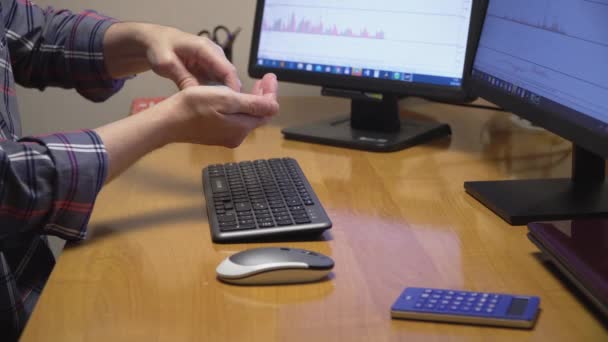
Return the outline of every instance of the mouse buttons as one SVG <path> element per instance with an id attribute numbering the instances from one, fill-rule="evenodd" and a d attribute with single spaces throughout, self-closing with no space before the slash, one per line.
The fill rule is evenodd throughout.
<path id="1" fill-rule="evenodd" d="M 225 279 L 238 279 L 248 277 L 258 273 L 284 269 L 307 269 L 309 268 L 307 264 L 294 262 L 288 263 L 270 263 L 246 266 L 233 263 L 230 259 L 226 259 L 217 267 L 216 272 L 219 277 Z"/>
<path id="2" fill-rule="evenodd" d="M 235 254 L 228 258 L 234 263 L 245 266 L 251 266 L 265 264 L 279 263 L 283 264 L 288 263 L 302 263 L 307 265 L 307 268 L 316 269 L 331 269 L 334 265 L 333 261 L 328 257 L 312 251 L 297 248 L 275 247 L 266 247 L 246 250 Z"/>

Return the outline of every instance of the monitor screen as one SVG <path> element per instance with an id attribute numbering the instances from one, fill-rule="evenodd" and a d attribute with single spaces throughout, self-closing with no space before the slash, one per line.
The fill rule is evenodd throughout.
<path id="1" fill-rule="evenodd" d="M 489 4 L 474 66 L 473 77 L 481 90 L 489 99 L 586 148 L 607 157 L 606 143 L 608 136 L 608 0 L 491 0 Z"/>
<path id="2" fill-rule="evenodd" d="M 267 0 L 258 2 L 258 6 L 250 66 L 253 74 L 259 75 L 261 71 L 274 70 L 279 74 L 279 79 L 308 84 L 393 92 L 417 95 L 437 87 L 453 91 L 462 88 L 464 75 L 469 73 L 466 68 L 474 0 L 378 0 L 373 2 L 357 0 Z"/>
<path id="3" fill-rule="evenodd" d="M 608 0 L 490 0 L 487 10 L 472 74 L 474 93 L 572 142 L 572 173 L 570 178 L 527 179 L 523 180 L 465 182 L 465 190 L 510 223 L 516 225 L 537 221 L 557 220 L 608 215 L 608 185 L 605 181 L 608 147 Z"/>

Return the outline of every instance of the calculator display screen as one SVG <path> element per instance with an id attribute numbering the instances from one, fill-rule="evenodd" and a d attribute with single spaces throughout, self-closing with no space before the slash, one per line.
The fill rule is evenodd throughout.
<path id="1" fill-rule="evenodd" d="M 520 316 L 524 314 L 526 310 L 526 308 L 528 304 L 528 299 L 522 298 L 514 298 L 511 302 L 509 309 L 508 307 L 507 315 L 514 316 Z"/>

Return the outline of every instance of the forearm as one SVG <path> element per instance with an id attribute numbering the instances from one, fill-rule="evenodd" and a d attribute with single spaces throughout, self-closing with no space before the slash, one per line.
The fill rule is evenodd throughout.
<path id="1" fill-rule="evenodd" d="M 103 49 L 102 45 L 106 30 L 115 22 L 111 19 L 100 15 L 94 12 L 88 11 L 76 14 L 66 10 L 43 9 L 28 1 L 16 1 L 10 9 L 10 20 L 7 20 L 7 44 L 10 51 L 12 68 L 16 82 L 22 86 L 43 89 L 49 86 L 68 88 L 74 88 L 81 94 L 92 101 L 103 101 L 117 91 L 123 84 L 122 80 L 112 79 L 106 72 L 102 54 Z"/>
<path id="2" fill-rule="evenodd" d="M 101 127 L 94 130 L 100 137 L 106 148 L 108 160 L 108 176 L 106 179 L 106 184 L 121 173 L 146 154 L 171 142 L 172 138 L 171 134 L 172 126 L 170 119 L 172 116 L 170 112 L 174 106 L 175 96 L 174 96 L 147 110 Z"/>
<path id="3" fill-rule="evenodd" d="M 104 57 L 107 69 L 110 75 L 115 78 L 121 78 L 150 70 L 150 65 L 146 56 L 148 43 L 146 33 L 160 29 L 168 29 L 153 24 L 129 22 L 113 24 L 106 32 L 104 39 Z"/>
<path id="4" fill-rule="evenodd" d="M 86 235 L 86 227 L 94 202 L 106 176 L 107 160 L 104 148 L 98 136 L 93 132 L 87 130 L 65 133 L 58 133 L 37 137 L 27 137 L 17 141 L 0 141 L 0 167 L 3 171 L 0 178 L 0 238 L 21 233 L 34 233 L 60 236 L 67 240 L 80 240 Z"/>

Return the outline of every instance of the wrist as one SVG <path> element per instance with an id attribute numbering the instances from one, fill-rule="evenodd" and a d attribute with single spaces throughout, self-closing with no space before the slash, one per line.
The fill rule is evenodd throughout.
<path id="1" fill-rule="evenodd" d="M 153 139 L 154 149 L 179 141 L 180 131 L 184 129 L 176 109 L 180 107 L 179 102 L 181 101 L 182 93 L 176 93 L 150 108 L 136 115 L 139 117 L 141 113 L 142 124 L 148 126 L 154 132 L 155 138 Z"/>
<path id="2" fill-rule="evenodd" d="M 109 27 L 104 36 L 104 57 L 108 71 L 113 78 L 121 78 L 149 70 L 150 66 L 147 56 L 147 52 L 152 43 L 147 32 L 151 27 L 156 25 L 143 23 L 125 22 L 123 23 L 115 23 Z"/>

